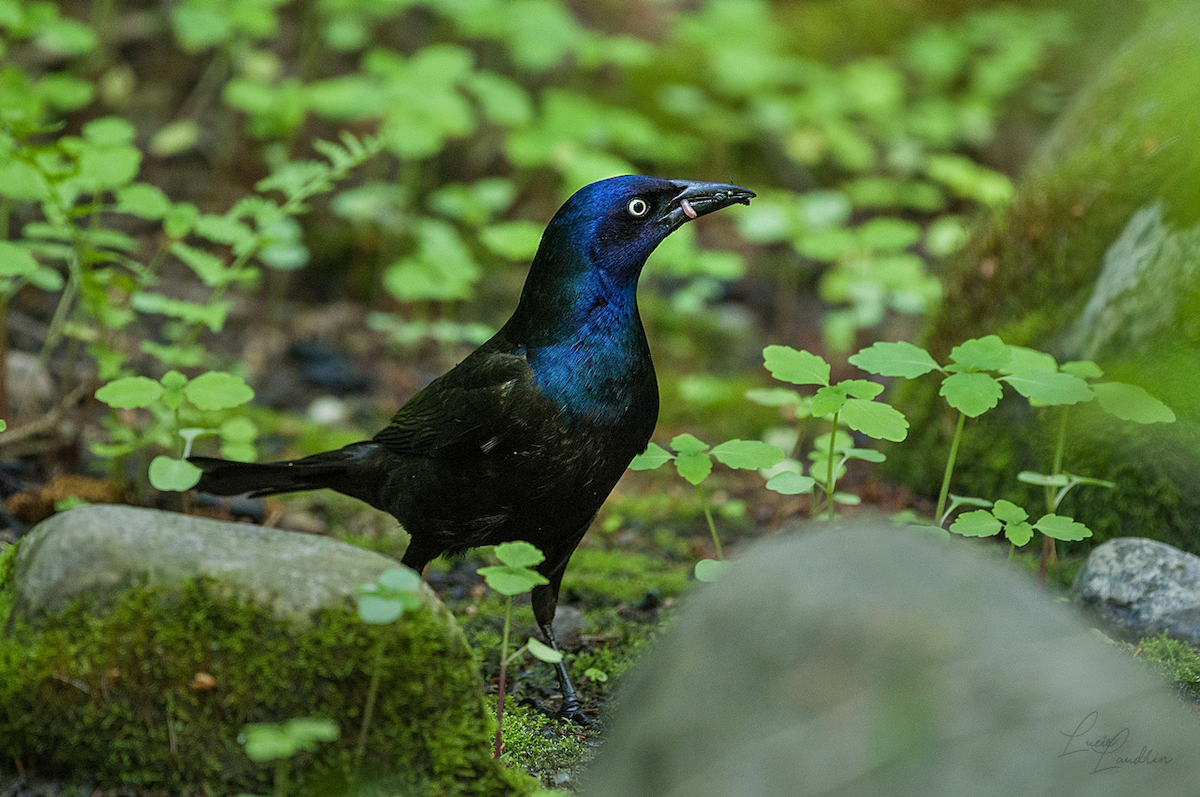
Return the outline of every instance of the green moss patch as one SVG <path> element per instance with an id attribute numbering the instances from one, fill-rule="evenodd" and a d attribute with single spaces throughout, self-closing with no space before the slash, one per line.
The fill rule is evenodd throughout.
<path id="1" fill-rule="evenodd" d="M 8 630 L 0 639 L 0 735 L 5 751 L 32 773 L 67 773 L 102 785 L 218 795 L 270 790 L 273 766 L 251 762 L 238 739 L 245 724 L 315 716 L 336 722 L 341 738 L 293 759 L 296 781 L 310 792 L 319 784 L 344 783 L 352 767 L 370 675 L 371 653 L 379 635 L 387 635 L 379 696 L 367 741 L 363 776 L 407 795 L 512 795 L 529 793 L 534 783 L 491 760 L 487 741 L 493 725 L 483 703 L 478 672 L 459 632 L 447 636 L 440 608 L 423 608 L 386 627 L 367 627 L 350 609 L 318 611 L 310 625 L 283 624 L 267 609 L 218 594 L 206 580 L 175 590 L 134 585 L 102 608 L 84 596 L 32 624 L 11 611 L 11 584 L 4 584 L 11 553 L 0 557 L 0 621 Z M 427 662 L 419 671 L 406 662 Z"/>

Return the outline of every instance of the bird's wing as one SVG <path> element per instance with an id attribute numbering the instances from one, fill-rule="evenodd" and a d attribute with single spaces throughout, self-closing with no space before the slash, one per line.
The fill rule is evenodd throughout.
<path id="1" fill-rule="evenodd" d="M 399 454 L 430 456 L 476 455 L 488 452 L 514 434 L 528 427 L 539 413 L 551 411 L 545 405 L 548 401 L 533 387 L 532 372 L 524 356 L 515 353 L 478 350 L 453 369 L 435 380 L 406 403 L 373 439 L 390 451 Z"/>

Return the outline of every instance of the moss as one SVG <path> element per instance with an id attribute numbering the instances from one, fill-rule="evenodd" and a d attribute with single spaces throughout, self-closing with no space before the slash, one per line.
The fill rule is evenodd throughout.
<path id="1" fill-rule="evenodd" d="M 393 783 L 399 772 L 407 795 L 527 794 L 534 786 L 528 778 L 495 765 L 487 751 L 491 722 L 482 699 L 478 673 L 459 633 L 448 636 L 433 608 L 412 612 L 391 627 L 368 627 L 349 611 L 322 610 L 308 628 L 282 626 L 266 609 L 219 596 L 203 581 L 177 591 L 131 586 L 105 611 L 82 598 L 33 625 L 1 606 L 10 631 L 0 639 L 0 733 L 4 747 L 30 771 L 84 773 L 102 786 L 217 795 L 269 790 L 272 766 L 251 763 L 237 742 L 244 724 L 311 716 L 332 719 L 341 728 L 340 740 L 293 759 L 297 782 L 310 785 L 344 782 L 357 741 L 375 640 L 386 634 L 386 648 L 405 655 L 384 656 L 380 694 L 367 742 L 368 775 Z M 404 663 L 419 660 L 436 664 L 423 672 L 407 669 Z M 412 717 L 434 717 L 436 721 L 412 723 Z M 207 689 L 200 674 L 216 683 Z"/>
<path id="2" fill-rule="evenodd" d="M 538 773 L 545 787 L 561 787 L 572 782 L 592 756 L 592 749 L 583 742 L 580 730 L 569 722 L 552 719 L 526 705 L 505 704 L 502 762 L 513 768 Z"/>
<path id="3" fill-rule="evenodd" d="M 665 561 L 660 557 L 620 550 L 608 550 L 581 546 L 573 555 L 563 581 L 563 590 L 571 601 L 582 595 L 589 606 L 642 600 L 648 589 L 656 589 L 663 598 L 681 594 L 688 586 L 690 565 Z"/>
<path id="4" fill-rule="evenodd" d="M 1185 642 L 1169 638 L 1164 631 L 1161 635 L 1142 639 L 1137 646 L 1142 658 L 1159 670 L 1166 679 L 1173 682 L 1183 697 L 1193 703 L 1200 703 L 1200 650 Z"/>

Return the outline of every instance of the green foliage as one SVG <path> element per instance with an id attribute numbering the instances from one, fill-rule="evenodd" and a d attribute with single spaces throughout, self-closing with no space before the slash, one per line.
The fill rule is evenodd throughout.
<path id="1" fill-rule="evenodd" d="M 367 624 L 385 625 L 397 621 L 406 611 L 419 608 L 421 604 L 420 592 L 421 576 L 409 567 L 398 566 L 382 572 L 374 583 L 364 585 L 360 587 L 357 608 L 360 619 Z"/>
<path id="2" fill-rule="evenodd" d="M 418 609 L 422 604 L 420 590 L 422 582 L 420 574 L 404 565 L 383 570 L 377 577 L 375 582 L 360 586 L 357 610 L 359 618 L 368 625 L 387 625 L 396 621 L 407 611 Z M 384 660 L 386 637 L 381 635 L 376 642 L 371 670 L 371 678 L 365 700 L 358 742 L 354 758 L 353 773 L 356 778 L 361 768 L 378 695 Z M 277 773 L 277 795 L 279 790 Z"/>
<path id="3" fill-rule="evenodd" d="M 770 468 L 784 460 L 784 453 L 775 446 L 761 441 L 731 440 L 712 447 L 687 432 L 674 437 L 670 443 L 675 453 L 670 452 L 653 442 L 649 443 L 646 451 L 634 458 L 628 467 L 633 470 L 645 470 L 654 469 L 673 461 L 678 474 L 696 488 L 712 538 L 717 560 L 703 559 L 697 563 L 695 572 L 698 580 L 713 581 L 723 569 L 723 553 L 708 498 L 701 484 L 712 473 L 712 458 L 732 468 L 755 470 Z"/>
<path id="4" fill-rule="evenodd" d="M 194 440 L 201 435 L 212 434 L 222 438 L 222 454 L 233 459 L 252 460 L 255 454 L 253 444 L 258 431 L 253 423 L 244 418 L 229 418 L 217 425 L 200 425 L 210 414 L 242 405 L 251 401 L 255 393 L 241 378 L 224 372 L 206 372 L 190 380 L 178 371 L 169 371 L 158 381 L 141 376 L 122 377 L 104 385 L 95 392 L 96 399 L 115 409 L 146 409 L 152 421 L 142 428 L 127 423 L 109 423 L 110 443 L 94 443 L 91 450 L 99 456 L 119 459 L 135 452 L 174 447 L 176 437 L 180 446 L 180 457 L 172 457 L 160 454 L 150 462 L 148 473 L 152 486 L 162 491 L 181 491 L 189 489 L 198 482 L 202 471 L 186 461 Z"/>
<path id="5" fill-rule="evenodd" d="M 276 761 L 274 797 L 285 797 L 288 787 L 289 759 L 300 752 L 315 750 L 318 743 L 335 741 L 341 735 L 337 724 L 329 720 L 306 718 L 297 718 L 281 723 L 255 723 L 246 726 L 243 732 L 246 755 L 256 762 Z"/>
<path id="6" fill-rule="evenodd" d="M 553 664 L 561 663 L 563 657 L 560 652 L 531 637 L 525 644 L 510 655 L 508 651 L 511 622 L 513 596 L 532 590 L 535 586 L 548 584 L 549 580 L 532 569 L 546 558 L 536 547 L 526 541 L 514 541 L 500 544 L 494 548 L 494 553 L 501 565 L 478 568 L 477 572 L 484 577 L 489 587 L 505 596 L 505 610 L 500 655 L 500 675 L 498 701 L 496 711 L 497 724 L 494 755 L 498 759 L 501 755 L 506 675 L 508 665 L 526 652 L 545 662 Z"/>
<path id="7" fill-rule="evenodd" d="M 836 493 L 836 481 L 845 471 L 846 462 L 853 459 L 881 462 L 885 457 L 876 450 L 857 448 L 852 437 L 840 432 L 839 423 L 867 436 L 899 442 L 907 437 L 908 423 L 901 413 L 885 403 L 873 401 L 883 390 L 883 386 L 867 380 L 851 379 L 830 383 L 830 364 L 818 355 L 784 346 L 770 345 L 763 350 L 764 365 L 776 379 L 800 385 L 817 385 L 818 389 L 805 408 L 807 416 L 830 418 L 831 432 L 819 438 L 810 457 L 812 464 L 809 477 L 803 476 L 798 463 L 792 462 L 784 469 L 773 472 L 767 486 L 784 494 L 807 492 L 819 483 L 825 491 L 828 516 L 832 520 L 834 501 L 853 502 L 853 497 Z"/>
<path id="8" fill-rule="evenodd" d="M 994 504 L 980 498 L 978 503 L 991 508 L 972 511 L 958 517 L 948 530 L 967 536 L 991 536 L 1003 531 L 1014 547 L 1029 543 L 1034 529 L 1053 540 L 1078 541 L 1093 535 L 1086 525 L 1055 513 L 1066 494 L 1076 485 L 1115 486 L 1112 482 L 1066 473 L 1062 470 L 1067 407 L 1095 399 L 1101 408 L 1119 418 L 1147 423 L 1174 421 L 1174 412 L 1140 387 L 1114 382 L 1088 382 L 1103 376 L 1103 371 L 1092 361 L 1071 362 L 1060 367 L 1052 355 L 1005 343 L 996 335 L 965 341 L 951 350 L 950 361 L 943 369 L 926 351 L 908 343 L 877 343 L 850 357 L 850 362 L 874 373 L 892 377 L 915 378 L 936 370 L 944 374 L 939 394 L 960 414 L 947 462 L 935 516 L 940 527 L 963 498 L 947 506 L 950 482 L 966 417 L 976 417 L 997 406 L 1006 383 L 1036 407 L 1062 406 L 1055 458 L 1050 475 L 1023 471 L 1018 479 L 1045 487 L 1047 513 L 1030 525 L 1026 511 L 1005 499 Z"/>

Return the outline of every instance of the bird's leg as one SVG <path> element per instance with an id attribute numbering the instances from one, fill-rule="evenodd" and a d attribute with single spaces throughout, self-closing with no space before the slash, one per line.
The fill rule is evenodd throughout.
<path id="1" fill-rule="evenodd" d="M 590 722 L 583 713 L 582 708 L 568 674 L 564 660 L 561 659 L 554 665 L 557 673 L 563 698 L 559 714 L 577 725 L 587 726 Z M 560 653 L 552 628 L 550 623 L 541 623 L 540 627 L 551 648 Z"/>

